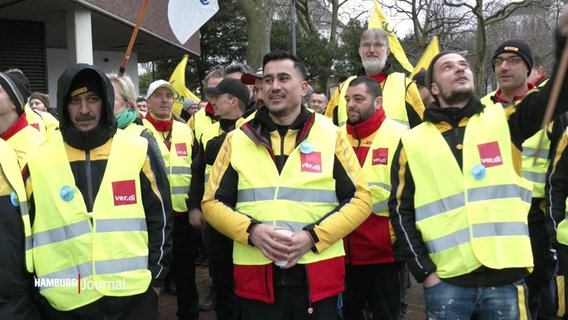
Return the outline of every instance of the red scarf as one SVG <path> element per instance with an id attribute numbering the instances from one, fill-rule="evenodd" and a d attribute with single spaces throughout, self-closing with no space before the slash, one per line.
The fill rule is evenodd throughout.
<path id="1" fill-rule="evenodd" d="M 496 102 L 503 103 L 511 103 L 521 99 L 525 96 L 526 92 L 521 95 L 517 96 L 514 96 L 512 101 L 508 101 L 501 96 L 502 92 L 502 89 L 500 88 L 499 87 L 495 93 L 495 96 Z M 534 88 L 534 84 L 531 83 L 527 83 L 527 87 L 528 87 L 527 91 L 528 91 Z"/>
<path id="2" fill-rule="evenodd" d="M 366 76 L 374 79 L 380 84 L 381 84 L 386 80 L 387 76 L 388 75 L 384 73 L 380 73 L 378 74 L 370 75 L 366 75 Z"/>
<path id="3" fill-rule="evenodd" d="M 171 146 L 171 135 L 170 133 L 172 129 L 174 119 L 173 118 L 170 114 L 170 118 L 167 120 L 162 120 L 155 118 L 149 111 L 144 118 L 149 121 L 154 127 L 157 131 L 161 133 L 164 139 L 162 142 L 166 144 L 168 149 L 169 150 Z"/>
<path id="4" fill-rule="evenodd" d="M 12 126 L 8 128 L 8 130 L 1 134 L 0 137 L 1 138 L 6 141 L 28 125 L 28 123 L 25 116 L 25 113 L 22 113 L 18 119 Z"/>
<path id="5" fill-rule="evenodd" d="M 157 131 L 162 132 L 169 132 L 172 128 L 173 122 L 173 118 L 170 114 L 170 118 L 167 120 L 163 120 L 155 118 L 149 111 L 144 118 L 149 121 L 154 127 Z"/>

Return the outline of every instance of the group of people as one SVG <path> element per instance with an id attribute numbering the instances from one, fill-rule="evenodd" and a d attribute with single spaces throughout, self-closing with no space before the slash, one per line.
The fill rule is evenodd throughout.
<path id="1" fill-rule="evenodd" d="M 568 227 L 565 221 L 568 190 L 567 80 L 556 84 L 554 78 L 568 32 L 568 16 L 563 15 L 559 26 L 555 67 L 549 80 L 538 68 L 529 45 L 515 38 L 496 46 L 491 63 L 500 88 L 480 99 L 475 95 L 474 76 L 468 60 L 460 53 L 445 51 L 434 57 L 428 69 L 412 80 L 386 63 L 390 50 L 386 32 L 375 28 L 363 32 L 360 43 L 361 71 L 344 81 L 328 104 L 325 93 L 308 88 L 306 67 L 297 56 L 279 50 L 265 55 L 258 72 L 240 63 L 209 72 L 203 82 L 208 103 L 200 109 L 194 101 L 187 101 L 188 121 L 171 113 L 177 91 L 165 79 L 151 82 L 143 99 L 137 99 L 132 81 L 86 64 L 70 65 L 59 78 L 57 88 L 57 122 L 33 110 L 29 81 L 19 69 L 0 72 L 0 237 L 4 239 L 0 264 L 0 319 L 159 319 L 158 296 L 170 271 L 175 282 L 178 319 L 199 319 L 199 299 L 194 277 L 198 238 L 203 231 L 218 319 L 403 319 L 408 271 L 423 286 L 427 319 L 541 319 L 554 316 L 566 293 L 556 294 L 554 276 L 568 274 Z M 560 88 L 552 123 L 540 129 L 553 84 Z"/>

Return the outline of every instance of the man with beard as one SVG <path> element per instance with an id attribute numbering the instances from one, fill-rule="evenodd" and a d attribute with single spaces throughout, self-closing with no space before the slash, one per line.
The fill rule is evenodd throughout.
<path id="1" fill-rule="evenodd" d="M 340 126 L 344 125 L 347 119 L 345 95 L 349 82 L 357 77 L 362 75 L 373 78 L 381 85 L 383 93 L 383 104 L 388 117 L 407 126 L 412 128 L 422 121 L 424 111 L 424 107 L 415 83 L 408 79 L 404 73 L 394 72 L 392 66 L 386 62 L 390 52 L 388 37 L 387 33 L 381 29 L 368 29 L 361 35 L 359 51 L 363 67 L 356 75 L 349 78 L 342 84 L 341 89 L 338 89 L 339 99 L 331 98 L 328 106 L 326 110 L 325 115 L 333 119 L 334 123 Z"/>
<path id="2" fill-rule="evenodd" d="M 540 90 L 529 91 L 522 100 L 505 108 L 500 103 L 485 107 L 475 95 L 474 78 L 468 61 L 460 54 L 453 52 L 443 52 L 435 56 L 428 70 L 426 83 L 436 100 L 425 112 L 425 122 L 407 132 L 403 135 L 392 166 L 392 191 L 389 203 L 391 219 L 397 238 L 403 240 L 409 268 L 418 282 L 424 284 L 425 308 L 427 318 L 444 319 L 468 319 L 476 312 L 480 319 L 516 319 L 529 317 L 524 279 L 532 269 L 533 263 L 527 220 L 527 213 L 530 205 L 532 185 L 521 176 L 520 168 L 522 143 L 539 131 L 545 111 L 542 106 L 547 104 L 551 86 L 550 82 Z M 558 104 L 553 116 L 557 116 L 568 109 L 568 83 L 564 80 Z M 557 40 L 557 48 L 563 48 L 568 27 L 567 17 L 563 16 L 562 37 Z M 557 49 L 557 59 L 562 55 L 562 49 Z"/>
<path id="3" fill-rule="evenodd" d="M 348 123 L 344 126 L 348 139 L 356 154 L 372 194 L 372 213 L 361 225 L 344 239 L 346 271 L 343 313 L 345 320 L 363 319 L 363 309 L 368 303 L 374 319 L 399 319 L 401 311 L 401 296 L 399 279 L 406 277 L 403 254 L 399 245 L 400 241 L 395 241 L 389 220 L 388 199 L 391 191 L 390 184 L 390 170 L 394 154 L 403 133 L 407 130 L 405 126 L 386 117 L 382 104 L 381 87 L 375 80 L 367 77 L 358 77 L 349 83 L 346 96 L 348 117 Z"/>

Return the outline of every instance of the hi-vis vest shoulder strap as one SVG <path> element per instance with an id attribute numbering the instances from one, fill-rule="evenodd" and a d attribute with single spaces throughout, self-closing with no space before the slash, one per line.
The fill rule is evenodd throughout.
<path id="1" fill-rule="evenodd" d="M 146 128 L 145 126 L 141 125 L 139 125 L 133 122 L 134 123 L 129 124 L 126 128 L 122 129 L 125 131 L 133 134 L 139 137 Z"/>
<path id="2" fill-rule="evenodd" d="M 390 171 L 394 154 L 400 141 L 401 136 L 407 129 L 407 127 L 388 118 L 383 123 L 376 134 L 370 149 L 369 150 L 362 169 L 367 180 L 372 194 L 372 207 L 373 213 L 380 216 L 389 217 L 388 200 L 391 192 Z"/>
<path id="3" fill-rule="evenodd" d="M 173 210 L 177 212 L 188 212 L 186 201 L 188 197 L 189 187 L 191 180 L 192 149 L 194 138 L 192 131 L 187 125 L 175 120 L 173 122 L 171 136 L 171 146 L 169 151 L 164 141 L 164 139 L 161 135 L 150 122 L 145 119 L 143 121 L 145 127 L 152 132 L 157 141 L 166 167 L 166 171 L 170 185 Z"/>
<path id="4" fill-rule="evenodd" d="M 207 143 L 212 139 L 218 136 L 222 131 L 220 127 L 220 124 L 221 123 L 217 122 L 212 124 L 207 128 L 206 128 L 201 137 L 201 145 L 203 146 L 203 150 L 206 152 L 207 147 Z M 211 165 L 207 164 L 206 163 L 204 181 L 205 185 L 206 185 L 209 179 L 210 174 L 212 167 Z"/>
<path id="5" fill-rule="evenodd" d="M 409 122 L 406 107 L 406 95 L 407 83 L 405 74 L 396 72 L 388 75 L 382 87 L 383 107 L 387 116 L 391 119 L 404 125 L 408 128 L 409 126 Z M 351 76 L 342 84 L 337 108 L 338 126 L 343 126 L 347 121 L 346 101 L 345 98 L 350 82 L 358 76 Z"/>
<path id="6" fill-rule="evenodd" d="M 280 174 L 272 159 L 271 155 L 265 147 L 252 141 L 243 130 L 236 130 L 231 141 L 233 152 L 231 156 L 231 164 L 238 175 L 238 190 L 236 210 L 266 224 L 282 226 L 295 231 L 301 230 L 304 226 L 317 221 L 335 208 L 338 204 L 333 176 L 336 143 L 340 133 L 330 120 L 321 115 L 316 115 L 316 119 L 306 139 L 300 143 L 290 154 Z M 234 241 L 233 259 L 235 264 L 248 265 L 261 265 L 271 263 L 257 248 L 246 246 Z M 341 239 L 326 250 L 317 254 L 309 251 L 300 258 L 299 263 L 304 264 L 344 255 L 343 245 Z"/>
<path id="7" fill-rule="evenodd" d="M 544 192 L 546 179 L 546 173 L 548 169 L 549 163 L 548 159 L 550 146 L 550 140 L 544 130 L 543 128 L 530 138 L 523 142 L 522 147 L 522 173 L 523 177 L 533 183 L 533 198 L 544 198 L 545 196 Z M 495 96 L 496 90 L 484 96 L 481 100 L 482 104 L 489 106 L 496 104 L 492 99 Z M 541 150 L 535 163 L 534 158 L 541 136 L 542 138 Z"/>
<path id="8" fill-rule="evenodd" d="M 437 128 L 431 122 L 425 122 L 404 134 L 402 140 L 416 187 L 414 199 L 415 203 L 416 224 L 428 249 L 431 258 L 437 266 L 437 272 L 441 279 L 469 273 L 482 265 L 495 269 L 531 267 L 533 263 L 531 254 L 517 254 L 521 252 L 531 252 L 530 240 L 528 235 L 527 218 L 530 201 L 532 185 L 515 172 L 508 124 L 502 106 L 499 104 L 485 108 L 484 112 L 471 118 L 466 128 L 463 146 L 463 171 L 459 166 L 447 143 Z"/>
<path id="9" fill-rule="evenodd" d="M 151 280 L 151 274 L 148 268 L 148 236 L 139 178 L 146 156 L 148 141 L 118 129 L 111 141 L 110 156 L 91 212 L 87 212 L 83 196 L 75 184 L 74 176 L 67 158 L 64 144 L 61 139 L 52 140 L 40 147 L 35 158 L 30 160 L 29 166 L 36 209 L 35 221 L 32 229 L 34 264 L 37 279 L 35 281 L 41 293 L 55 309 L 63 311 L 73 310 L 97 300 L 104 296 L 129 296 L 146 292 Z"/>
<path id="10" fill-rule="evenodd" d="M 20 130 L 14 135 L 7 140 L 7 142 L 12 148 L 15 151 L 18 158 L 18 161 L 20 168 L 23 168 L 27 163 L 28 158 L 31 152 L 33 152 L 42 142 L 46 140 L 46 137 L 35 129 L 29 125 Z"/>
<path id="11" fill-rule="evenodd" d="M 200 140 L 202 135 L 207 128 L 208 127 L 213 123 L 212 119 L 208 116 L 207 115 L 205 111 L 205 107 L 197 112 L 196 112 L 194 116 L 194 132 L 196 139 Z"/>
<path id="12" fill-rule="evenodd" d="M 549 165 L 549 160 L 548 160 L 550 145 L 551 142 L 544 129 L 542 129 L 530 138 L 524 141 L 522 145 L 523 150 L 522 165 L 522 176 L 533 183 L 533 198 L 545 198 L 545 191 L 546 175 Z M 534 157 L 542 135 L 542 139 L 541 150 L 535 162 Z"/>
<path id="13" fill-rule="evenodd" d="M 0 169 L 10 185 L 10 189 L 12 190 L 11 199 L 12 205 L 19 207 L 24 229 L 25 252 L 26 268 L 29 273 L 33 272 L 32 242 L 31 235 L 31 231 L 27 198 L 25 187 L 16 155 L 8 143 L 1 139 L 0 140 Z"/>

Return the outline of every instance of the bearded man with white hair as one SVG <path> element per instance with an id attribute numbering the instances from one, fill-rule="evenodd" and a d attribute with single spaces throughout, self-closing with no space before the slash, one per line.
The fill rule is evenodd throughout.
<path id="1" fill-rule="evenodd" d="M 417 88 L 414 82 L 403 73 L 399 72 L 394 72 L 393 67 L 386 61 L 391 52 L 388 39 L 388 35 L 383 29 L 368 29 L 362 33 L 360 41 L 359 52 L 363 66 L 356 75 L 350 77 L 338 88 L 339 92 L 339 99 L 331 99 L 326 110 L 326 115 L 333 119 L 334 123 L 340 126 L 344 125 L 347 120 L 347 115 L 345 95 L 350 82 L 358 76 L 365 76 L 373 78 L 381 85 L 383 94 L 383 107 L 388 117 L 411 128 L 421 123 L 424 111 L 424 107 Z"/>

